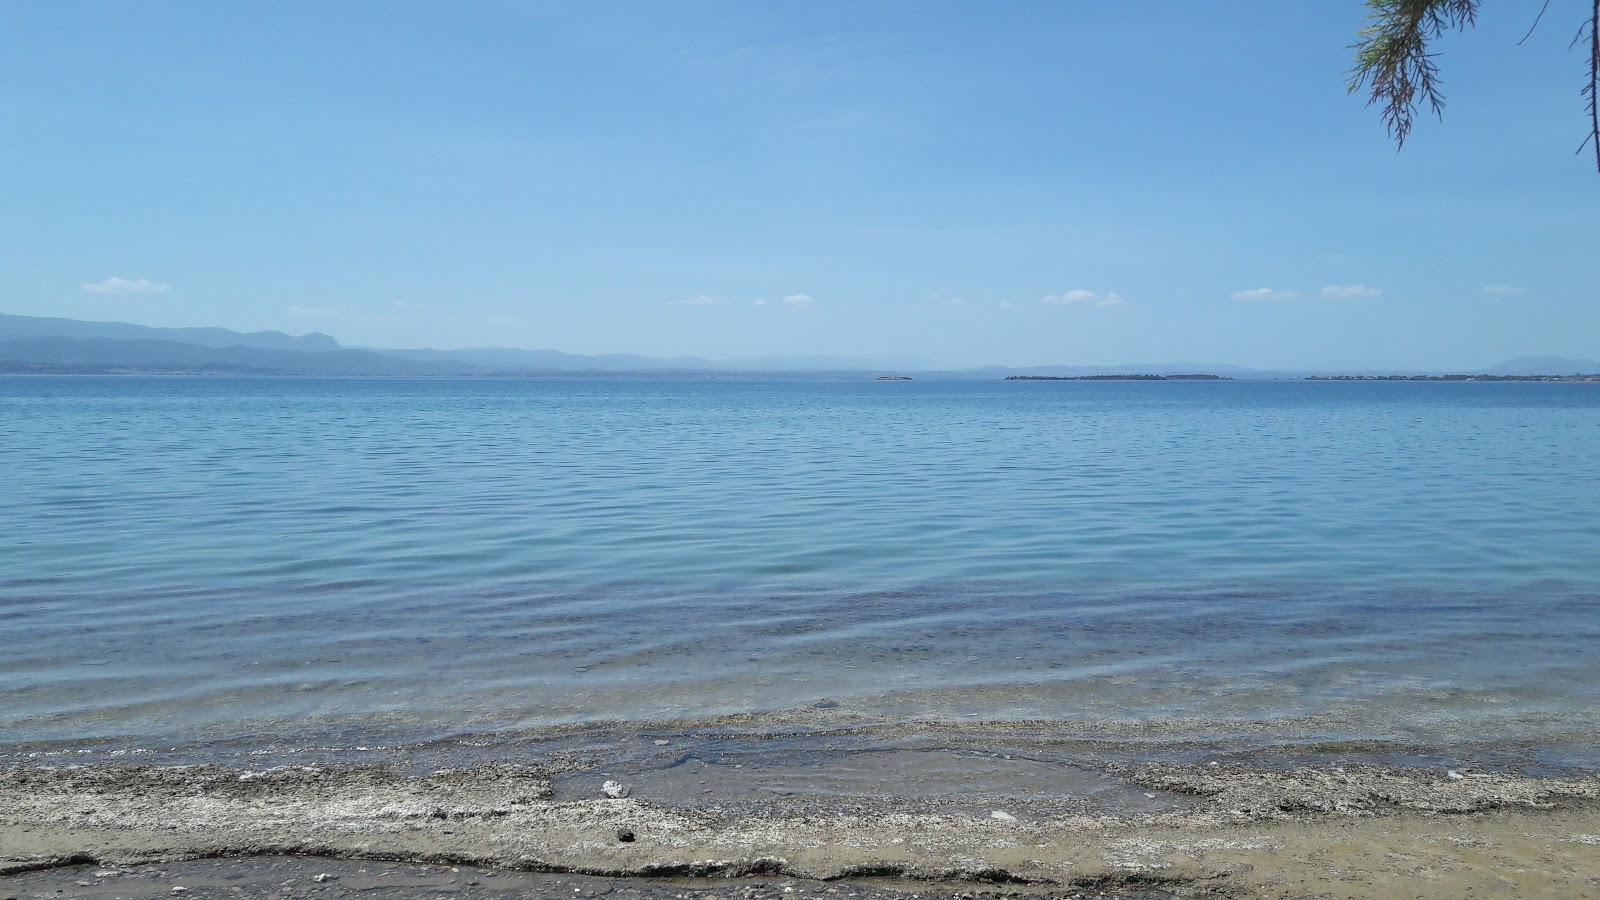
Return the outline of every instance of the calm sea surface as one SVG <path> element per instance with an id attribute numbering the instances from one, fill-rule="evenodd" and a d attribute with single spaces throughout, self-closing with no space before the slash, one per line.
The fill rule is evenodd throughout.
<path id="1" fill-rule="evenodd" d="M 1068 723 L 1183 734 L 1536 745 L 1564 763 L 1594 765 L 1600 704 L 1600 385 L 1547 383 L 1070 383 L 564 379 L 460 380 L 3 377 L 0 393 L 0 744 L 378 740 L 417 741 L 600 720 L 657 721 L 824 706 L 869 719 Z"/>

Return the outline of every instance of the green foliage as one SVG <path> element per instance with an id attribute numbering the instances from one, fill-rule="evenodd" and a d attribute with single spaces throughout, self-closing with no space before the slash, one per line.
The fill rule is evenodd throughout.
<path id="1" fill-rule="evenodd" d="M 1444 103 L 1437 66 L 1427 44 L 1447 30 L 1463 30 L 1476 22 L 1477 0 L 1368 0 L 1368 24 L 1358 32 L 1358 42 L 1351 47 L 1356 51 L 1356 65 L 1351 74 L 1349 89 L 1353 93 L 1370 85 L 1369 105 L 1382 103 L 1382 119 L 1397 144 L 1402 147 L 1412 127 L 1419 98 L 1426 101 L 1436 116 L 1442 113 Z"/>
<path id="2" fill-rule="evenodd" d="M 1367 0 L 1368 19 L 1351 48 L 1356 54 L 1349 84 L 1350 93 L 1368 89 L 1368 105 L 1381 105 L 1383 121 L 1398 147 L 1403 147 L 1422 101 L 1437 115 L 1442 114 L 1444 102 L 1438 68 L 1428 43 L 1448 31 L 1461 31 L 1475 24 L 1479 0 Z M 1600 171 L 1600 36 L 1600 0 L 1591 0 L 1591 10 L 1572 43 L 1586 45 L 1587 76 L 1582 92 L 1589 121 L 1588 133 L 1577 151 L 1592 147 Z M 1533 25 L 1544 13 L 1542 7 Z"/>

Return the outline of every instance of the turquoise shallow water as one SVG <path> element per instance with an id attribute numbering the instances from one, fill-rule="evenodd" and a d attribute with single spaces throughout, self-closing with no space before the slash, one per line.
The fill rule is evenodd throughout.
<path id="1" fill-rule="evenodd" d="M 0 580 L 0 740 L 16 744 L 52 741 L 412 740 L 607 719 L 671 719 L 829 704 L 875 720 L 1024 720 L 1163 727 L 1167 736 L 1240 731 L 1344 739 L 1594 745 L 1600 713 L 1600 390 L 1588 384 L 916 382 L 596 379 L 436 380 L 18 377 L 0 379 L 0 509 L 6 529 Z"/>

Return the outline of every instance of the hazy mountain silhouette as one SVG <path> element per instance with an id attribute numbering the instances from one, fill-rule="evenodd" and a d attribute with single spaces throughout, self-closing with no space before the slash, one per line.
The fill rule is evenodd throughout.
<path id="1" fill-rule="evenodd" d="M 243 333 L 217 327 L 194 327 L 172 328 L 143 326 L 130 323 L 85 321 L 64 318 L 23 316 L 0 314 L 0 342 L 40 337 L 97 338 L 124 340 L 160 340 L 178 342 L 213 348 L 240 347 L 269 350 L 329 351 L 342 349 L 340 343 L 328 334 L 316 333 L 294 336 L 275 331 Z"/>
<path id="2" fill-rule="evenodd" d="M 1016 375 L 1177 374 L 1210 373 L 1246 378 L 1300 377 L 1313 372 L 1266 372 L 1237 366 L 1190 362 L 1105 366 L 1060 365 L 956 368 L 921 358 L 869 359 L 829 356 L 796 356 L 715 360 L 698 357 L 657 358 L 635 354 L 577 355 L 549 349 L 530 350 L 511 348 L 418 349 L 346 348 L 328 334 L 314 333 L 296 336 L 274 331 L 243 333 L 215 327 L 161 328 L 133 324 L 0 314 L 0 371 L 139 371 L 333 375 L 453 375 L 575 373 L 763 372 L 776 373 L 835 372 L 916 373 L 936 378 L 983 379 Z M 1563 375 L 1600 372 L 1600 362 L 1552 356 L 1529 356 L 1511 360 L 1476 372 L 1499 375 Z"/>
<path id="3" fill-rule="evenodd" d="M 398 358 L 362 350 L 301 351 L 264 349 L 240 346 L 218 348 L 165 340 L 126 340 L 103 338 L 42 337 L 0 342 L 0 361 L 9 369 L 75 371 L 130 369 L 153 371 L 231 371 L 243 374 L 363 375 L 450 375 L 475 373 L 475 368 L 463 363 L 430 363 Z"/>

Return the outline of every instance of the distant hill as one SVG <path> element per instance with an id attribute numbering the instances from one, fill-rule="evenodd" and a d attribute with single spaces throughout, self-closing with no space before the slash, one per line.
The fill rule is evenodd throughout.
<path id="1" fill-rule="evenodd" d="M 345 348 L 330 335 L 315 333 L 296 336 L 274 331 L 243 333 L 221 328 L 160 328 L 133 324 L 0 314 L 0 371 L 228 371 L 274 374 L 378 375 L 430 375 L 586 373 L 898 373 L 911 372 L 949 379 L 980 380 L 1008 375 L 1179 374 L 1200 371 L 1246 375 L 1248 368 L 1180 362 L 1162 365 L 991 367 L 954 369 L 942 362 L 921 358 L 870 359 L 819 355 L 715 360 L 699 357 L 660 358 L 634 354 L 574 354 L 554 350 L 493 347 L 441 350 L 429 348 Z"/>
<path id="2" fill-rule="evenodd" d="M 717 360 L 698 357 L 659 358 L 635 354 L 574 354 L 554 350 L 489 347 L 446 350 L 430 349 L 346 348 L 326 333 L 291 335 L 275 331 L 245 333 L 214 327 L 159 328 L 134 324 L 0 314 L 0 372 L 97 371 L 225 372 L 268 374 L 351 375 L 448 375 L 598 373 L 760 373 L 800 375 L 907 374 L 946 380 L 982 380 L 1018 376 L 1084 377 L 1207 373 L 1240 378 L 1299 378 L 1311 375 L 1439 375 L 1445 372 L 1345 371 L 1264 371 L 1229 365 L 1189 362 L 1103 366 L 1068 365 L 956 367 L 921 358 L 876 359 L 827 356 L 766 357 Z M 1600 362 L 1554 356 L 1528 356 L 1466 374 L 1533 376 L 1600 373 Z"/>
<path id="3" fill-rule="evenodd" d="M 362 375 L 447 375 L 474 374 L 475 368 L 461 363 L 431 363 L 391 357 L 369 351 L 344 349 L 320 351 L 276 350 L 236 346 L 217 348 L 166 340 L 125 340 L 105 338 L 42 337 L 0 342 L 0 371 L 41 371 L 86 372 L 120 370 L 168 372 L 234 372 L 245 374 Z"/>
<path id="4" fill-rule="evenodd" d="M 343 349 L 338 341 L 326 334 L 316 333 L 294 336 L 275 331 L 243 333 L 222 328 L 206 327 L 164 328 L 117 322 L 99 322 L 50 317 L 40 317 L 0 314 L 0 341 L 12 341 L 32 338 L 59 337 L 84 339 L 155 340 L 178 342 L 212 348 L 241 347 L 266 350 L 331 351 Z"/>

